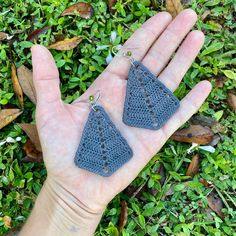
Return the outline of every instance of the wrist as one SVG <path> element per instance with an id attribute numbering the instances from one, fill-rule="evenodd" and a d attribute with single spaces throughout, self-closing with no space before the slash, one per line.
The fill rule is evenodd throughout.
<path id="1" fill-rule="evenodd" d="M 48 177 L 44 184 L 42 189 L 37 199 L 33 210 L 29 218 L 20 235 L 25 235 L 23 236 L 32 235 L 45 235 L 53 235 L 58 236 L 62 235 L 64 236 L 77 235 L 84 236 L 93 235 L 99 223 L 103 213 L 103 211 L 97 212 L 92 211 L 78 199 L 75 197 L 63 187 Z"/>

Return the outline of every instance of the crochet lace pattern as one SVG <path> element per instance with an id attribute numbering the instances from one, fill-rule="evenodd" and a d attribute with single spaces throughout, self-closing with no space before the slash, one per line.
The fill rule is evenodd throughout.
<path id="1" fill-rule="evenodd" d="M 148 70 L 141 62 L 137 61 L 133 61 L 128 75 L 128 79 L 126 93 L 123 116 L 123 122 L 127 125 L 134 127 L 143 128 L 154 130 L 157 130 L 161 128 L 176 111 L 180 107 L 179 101 L 167 87 L 157 79 L 157 77 Z"/>
<path id="2" fill-rule="evenodd" d="M 89 114 L 88 119 L 85 125 L 81 140 L 76 153 L 74 161 L 76 165 L 81 168 L 98 174 L 102 176 L 110 176 L 118 169 L 128 161 L 130 160 L 133 155 L 132 149 L 130 147 L 127 142 L 123 137 L 102 107 L 96 104 L 91 110 Z"/>

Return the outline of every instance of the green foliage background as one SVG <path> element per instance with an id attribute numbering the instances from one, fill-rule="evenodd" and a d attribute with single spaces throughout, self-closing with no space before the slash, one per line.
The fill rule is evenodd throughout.
<path id="1" fill-rule="evenodd" d="M 224 235 L 236 235 L 236 213 L 235 209 L 236 195 L 236 135 L 235 114 L 228 106 L 226 100 L 228 90 L 235 89 L 236 73 L 236 33 L 236 0 L 194 0 L 185 2 L 185 6 L 193 9 L 200 15 L 195 28 L 202 30 L 206 36 L 204 47 L 176 92 L 177 97 L 182 98 L 199 80 L 208 79 L 212 81 L 213 87 L 212 93 L 199 111 L 203 115 L 218 118 L 223 125 L 227 127 L 227 132 L 221 135 L 223 140 L 217 146 L 214 155 L 198 149 L 202 157 L 200 172 L 191 180 L 186 190 L 182 192 L 185 187 L 182 182 L 186 180 L 186 169 L 192 157 L 185 152 L 191 145 L 170 141 L 166 144 L 132 183 L 132 187 L 137 187 L 147 182 L 147 189 L 141 196 L 131 197 L 125 192 L 118 195 L 109 205 L 95 235 L 118 235 L 117 228 L 120 210 L 120 200 L 126 200 L 128 205 L 128 221 L 121 235 L 211 235 L 217 236 Z M 29 49 L 33 44 L 26 40 L 32 23 L 35 28 L 47 26 L 54 26 L 45 34 L 40 36 L 40 44 L 47 46 L 54 41 L 55 36 L 61 34 L 67 37 L 82 36 L 83 40 L 76 49 L 64 52 L 52 51 L 60 71 L 61 79 L 61 90 L 63 100 L 70 103 L 86 90 L 97 76 L 106 66 L 106 58 L 109 48 L 99 51 L 95 50 L 98 45 L 115 45 L 124 43 L 130 36 L 144 21 L 157 12 L 165 10 L 165 6 L 163 1 L 136 0 L 118 1 L 115 15 L 110 14 L 106 1 L 93 1 L 94 14 L 91 19 L 83 19 L 78 16 L 59 17 L 63 10 L 76 1 L 60 0 L 19 0 L 15 1 L 5 0 L 0 0 L 0 31 L 6 32 L 11 35 L 17 33 L 18 38 L 13 45 L 13 56 L 17 67 L 23 64 L 31 68 L 31 55 Z M 0 234 L 9 230 L 4 224 L 2 217 L 6 215 L 11 216 L 13 226 L 23 223 L 29 214 L 38 193 L 46 176 L 46 171 L 43 164 L 21 162 L 24 155 L 22 148 L 26 140 L 26 136 L 16 124 L 12 123 L 0 131 L 0 140 L 10 137 L 22 136 L 22 142 L 0 146 Z M 14 94 L 10 77 L 10 62 L 7 52 L 10 46 L 6 43 L 0 42 L 0 107 L 11 104 L 19 108 L 19 104 Z M 207 196 L 212 190 L 199 183 L 199 178 L 203 178 L 214 183 L 224 203 L 223 211 L 226 219 L 222 220 L 213 212 L 208 213 Z M 25 111 L 15 122 L 34 122 L 35 107 L 25 96 Z M 156 172 L 162 162 L 166 176 L 166 181 L 161 186 L 160 181 L 161 176 Z M 222 88 L 217 88 L 216 81 L 223 76 L 229 77 Z M 169 190 L 174 185 L 174 195 L 163 198 L 164 193 Z M 110 42 L 111 31 L 117 31 L 117 37 L 114 43 Z M 211 10 L 210 14 L 203 22 L 200 17 L 207 10 Z M 154 197 L 153 192 L 157 193 Z M 223 113 L 222 117 L 218 116 Z"/>

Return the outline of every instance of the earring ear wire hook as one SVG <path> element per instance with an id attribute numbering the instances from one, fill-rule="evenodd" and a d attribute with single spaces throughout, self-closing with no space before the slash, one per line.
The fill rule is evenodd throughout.
<path id="1" fill-rule="evenodd" d="M 132 65 L 134 65 L 134 63 L 132 63 L 136 60 L 132 57 L 132 52 L 130 51 L 120 53 L 120 51 L 119 50 L 123 47 L 119 45 L 115 45 L 117 46 L 113 46 L 111 51 L 112 51 L 113 54 L 118 57 L 125 57 L 129 60 Z M 129 48 L 132 49 L 136 49 L 134 48 Z"/>
<path id="2" fill-rule="evenodd" d="M 97 104 L 97 103 L 101 96 L 100 90 L 97 91 L 98 95 L 95 99 L 95 96 L 94 95 L 90 95 L 89 97 L 89 101 L 91 105 L 91 108 L 95 111 L 96 111 L 95 107 Z"/>

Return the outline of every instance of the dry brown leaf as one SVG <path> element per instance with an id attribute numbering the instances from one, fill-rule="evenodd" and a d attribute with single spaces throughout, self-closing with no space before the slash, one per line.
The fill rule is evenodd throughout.
<path id="1" fill-rule="evenodd" d="M 229 92 L 227 98 L 228 105 L 231 107 L 234 112 L 236 112 L 236 95 L 233 93 Z"/>
<path id="2" fill-rule="evenodd" d="M 200 125 L 209 127 L 211 128 L 216 121 L 215 119 L 209 116 L 195 115 L 192 118 L 191 116 L 190 123 L 191 124 L 196 125 Z"/>
<path id="3" fill-rule="evenodd" d="M 210 10 L 206 10 L 201 16 L 202 17 L 200 17 L 203 22 L 211 13 L 211 11 Z"/>
<path id="4" fill-rule="evenodd" d="M 15 109 L 16 108 L 15 105 L 11 104 L 7 103 L 9 104 L 3 105 L 2 106 L 2 110 L 5 109 Z"/>
<path id="5" fill-rule="evenodd" d="M 160 174 L 161 179 L 160 180 L 160 184 L 163 185 L 165 183 L 166 179 L 166 174 L 164 166 L 161 162 L 160 165 L 160 166 L 157 172 L 158 174 L 159 176 Z"/>
<path id="6" fill-rule="evenodd" d="M 23 161 L 28 162 L 41 162 L 43 161 L 43 157 L 42 152 L 38 151 L 35 146 L 33 142 L 29 139 L 28 139 L 23 148 L 27 156 L 23 158 Z"/>
<path id="7" fill-rule="evenodd" d="M 195 154 L 193 157 L 191 162 L 188 167 L 186 174 L 186 176 L 191 176 L 191 177 L 195 176 L 198 172 L 199 170 L 199 166 L 200 158 L 199 154 Z"/>
<path id="8" fill-rule="evenodd" d="M 130 185 L 125 189 L 125 193 L 129 196 L 132 197 L 141 198 L 143 194 L 143 192 L 147 192 L 148 190 L 146 182 L 144 182 L 144 183 L 139 186 L 140 187 L 135 187 L 131 185 Z"/>
<path id="9" fill-rule="evenodd" d="M 0 41 L 1 41 L 5 40 L 9 38 L 9 35 L 7 33 L 1 32 L 0 33 Z"/>
<path id="10" fill-rule="evenodd" d="M 190 124 L 196 125 L 200 125 L 210 127 L 213 132 L 216 133 L 222 133 L 226 131 L 226 127 L 224 127 L 221 123 L 217 122 L 214 118 L 207 116 L 202 116 L 197 115 L 193 116 L 190 120 Z"/>
<path id="11" fill-rule="evenodd" d="M 207 198 L 209 207 L 215 212 L 216 212 L 219 217 L 223 220 L 224 219 L 224 215 L 222 211 L 221 211 L 223 207 L 223 203 L 222 201 L 217 194 L 218 193 L 211 192 L 208 196 Z"/>
<path id="12" fill-rule="evenodd" d="M 1 129 L 10 123 L 18 117 L 22 112 L 20 109 L 5 109 L 0 111 L 0 129 Z"/>
<path id="13" fill-rule="evenodd" d="M 11 222 L 12 224 L 12 220 L 10 216 L 5 215 L 3 218 L 3 222 L 6 227 L 11 228 L 12 226 Z"/>
<path id="14" fill-rule="evenodd" d="M 223 87 L 225 83 L 228 79 L 226 76 L 216 76 L 212 78 L 213 81 L 214 79 L 216 87 L 218 88 L 222 88 Z"/>
<path id="15" fill-rule="evenodd" d="M 74 4 L 65 9 L 61 15 L 63 16 L 70 15 L 75 15 L 79 13 L 79 14 L 82 18 L 89 19 L 93 14 L 93 9 L 91 5 L 87 3 L 81 2 Z"/>
<path id="16" fill-rule="evenodd" d="M 115 10 L 113 8 L 117 2 L 119 0 L 108 0 L 108 5 L 110 13 L 113 14 L 115 13 Z"/>
<path id="17" fill-rule="evenodd" d="M 38 132 L 36 126 L 37 125 L 26 123 L 18 123 L 18 124 L 27 135 L 35 146 L 36 150 L 40 152 L 42 152 L 42 150 L 39 137 Z"/>
<path id="18" fill-rule="evenodd" d="M 126 224 L 127 223 L 128 215 L 128 210 L 127 203 L 124 199 L 122 202 L 121 200 L 121 211 L 119 219 L 119 231 L 123 231 L 122 230 Z"/>
<path id="19" fill-rule="evenodd" d="M 27 40 L 32 41 L 36 40 L 38 39 L 40 35 L 46 33 L 50 28 L 51 30 L 51 26 L 46 26 L 48 27 L 45 27 L 38 29 L 35 30 L 29 34 Z"/>
<path id="20" fill-rule="evenodd" d="M 217 145 L 221 139 L 221 136 L 219 134 L 215 134 L 213 137 L 212 141 L 207 145 L 212 146 L 213 146 L 213 147 Z"/>
<path id="21" fill-rule="evenodd" d="M 225 126 L 218 122 L 216 122 L 212 125 L 211 130 L 215 133 L 223 133 L 227 131 L 227 128 Z"/>
<path id="22" fill-rule="evenodd" d="M 214 187 L 213 183 L 202 178 L 200 178 L 199 181 L 200 182 L 206 187 L 210 188 Z"/>
<path id="23" fill-rule="evenodd" d="M 167 12 L 169 12 L 172 16 L 173 18 L 177 16 L 183 9 L 183 7 L 181 1 L 182 0 L 166 0 L 166 8 Z"/>
<path id="24" fill-rule="evenodd" d="M 192 125 L 188 128 L 186 128 L 179 130 L 178 130 L 170 137 L 174 140 L 182 142 L 193 143 L 202 144 L 204 145 L 209 143 L 212 141 L 214 133 L 213 134 L 212 130 L 207 127 L 204 127 L 200 125 Z"/>
<path id="25" fill-rule="evenodd" d="M 75 38 L 68 39 L 68 38 L 61 41 L 59 41 L 49 46 L 48 45 L 48 49 L 53 49 L 62 51 L 66 50 L 70 50 L 76 47 L 82 40 L 82 38 L 80 37 L 73 37 Z"/>
<path id="26" fill-rule="evenodd" d="M 53 36 L 55 37 L 54 38 L 56 42 L 61 41 L 63 41 L 65 38 L 66 37 L 62 34 L 57 34 Z"/>
<path id="27" fill-rule="evenodd" d="M 157 0 L 151 0 L 151 6 L 152 8 L 157 9 L 159 4 L 158 4 Z"/>
<path id="28" fill-rule="evenodd" d="M 23 92 L 17 77 L 16 68 L 14 63 L 11 63 L 11 77 L 13 85 L 13 88 L 16 95 L 20 103 L 22 109 L 24 109 L 23 93 Z"/>
<path id="29" fill-rule="evenodd" d="M 28 68 L 23 65 L 17 69 L 18 80 L 19 80 L 21 87 L 23 91 L 31 101 L 35 104 L 36 104 L 36 93 L 34 88 L 33 79 L 33 74 Z"/>

